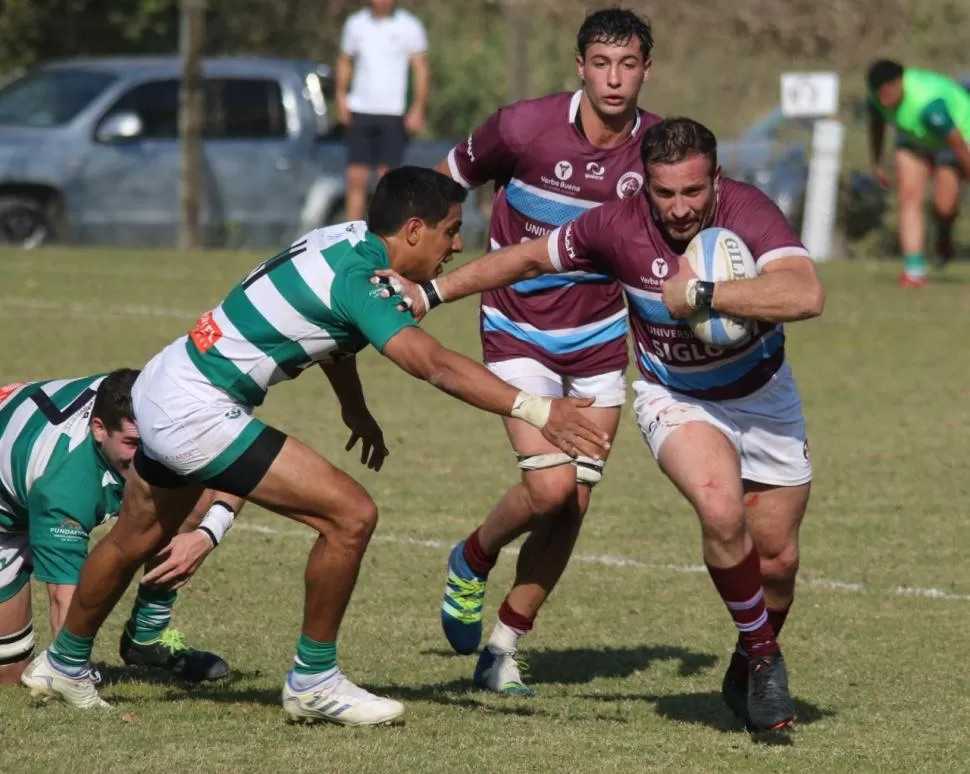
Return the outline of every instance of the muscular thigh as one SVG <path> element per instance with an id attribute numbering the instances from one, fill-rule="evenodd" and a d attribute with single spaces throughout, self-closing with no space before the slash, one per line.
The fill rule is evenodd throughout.
<path id="1" fill-rule="evenodd" d="M 311 525 L 318 519 L 329 520 L 337 514 L 345 514 L 372 502 L 364 487 L 343 471 L 331 464 L 315 451 L 293 437 L 287 437 L 281 449 L 269 468 L 247 497 L 250 501 L 288 517 Z"/>

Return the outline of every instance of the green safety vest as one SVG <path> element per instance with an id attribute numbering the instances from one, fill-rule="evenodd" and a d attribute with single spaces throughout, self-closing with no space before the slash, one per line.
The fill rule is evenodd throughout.
<path id="1" fill-rule="evenodd" d="M 874 94 L 870 94 L 870 100 L 877 111 L 886 121 L 912 137 L 920 144 L 930 148 L 947 148 L 946 140 L 933 132 L 923 119 L 923 113 L 927 106 L 938 99 L 943 101 L 952 120 L 964 138 L 970 143 L 970 91 L 949 77 L 933 71 L 914 68 L 905 68 L 903 78 L 903 99 L 895 109 L 888 109 L 879 103 Z"/>

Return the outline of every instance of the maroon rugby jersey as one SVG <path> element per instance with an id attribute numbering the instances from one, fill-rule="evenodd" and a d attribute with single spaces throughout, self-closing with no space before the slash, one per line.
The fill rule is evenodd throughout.
<path id="1" fill-rule="evenodd" d="M 607 149 L 594 147 L 576 126 L 582 92 L 522 101 L 500 109 L 448 154 L 451 176 L 469 189 L 493 180 L 497 183 L 490 228 L 490 250 L 543 236 L 605 202 L 634 197 L 644 184 L 640 148 L 643 131 L 661 118 L 640 110 L 632 135 L 617 147 Z M 596 272 L 579 271 L 541 277 L 481 295 L 481 326 L 485 361 L 493 362 L 522 357 L 533 358 L 559 374 L 574 376 L 591 376 L 627 367 L 626 316 L 621 291 L 612 279 Z"/>
<path id="2" fill-rule="evenodd" d="M 725 400 L 746 396 L 764 385 L 785 361 L 783 326 L 760 322 L 751 340 L 741 348 L 724 349 L 710 346 L 696 338 L 685 321 L 671 318 L 661 298 L 664 280 L 677 274 L 684 259 L 666 242 L 644 195 L 633 199 L 607 204 L 554 231 L 548 238 L 550 260 L 558 270 L 600 272 L 615 278 L 624 289 L 631 312 L 638 368 L 646 380 L 664 385 L 675 391 L 706 400 Z M 747 244 L 760 269 L 773 260 L 790 256 L 810 256 L 780 210 L 767 196 L 749 184 L 721 178 L 712 226 L 734 231 Z"/>

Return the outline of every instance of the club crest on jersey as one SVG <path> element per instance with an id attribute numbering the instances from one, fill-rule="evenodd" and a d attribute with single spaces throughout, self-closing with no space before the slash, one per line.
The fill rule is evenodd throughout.
<path id="1" fill-rule="evenodd" d="M 621 198 L 631 198 L 637 194 L 641 189 L 643 185 L 644 179 L 640 173 L 629 171 L 621 176 L 617 182 L 616 191 L 617 195 Z"/>
<path id="2" fill-rule="evenodd" d="M 564 182 L 569 180 L 572 176 L 573 172 L 573 168 L 571 163 L 567 161 L 560 161 L 555 164 L 554 172 L 557 179 Z"/>

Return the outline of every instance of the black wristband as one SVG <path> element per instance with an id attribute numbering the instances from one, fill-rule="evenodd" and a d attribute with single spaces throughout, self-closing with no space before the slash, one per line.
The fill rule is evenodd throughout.
<path id="1" fill-rule="evenodd" d="M 197 529 L 207 534 L 212 542 L 214 547 L 218 547 L 219 543 L 216 539 L 212 531 L 206 527 L 200 525 Z"/>
<path id="2" fill-rule="evenodd" d="M 236 511 L 230 504 L 223 500 L 214 500 L 210 507 L 217 505 L 221 505 L 229 511 L 235 518 Z"/>
<path id="3" fill-rule="evenodd" d="M 436 285 L 433 281 L 424 281 L 419 284 L 424 291 L 428 299 L 428 311 L 443 303 L 443 299 L 439 295 Z"/>
<path id="4" fill-rule="evenodd" d="M 715 282 L 698 281 L 696 286 L 695 299 L 697 309 L 704 308 L 709 308 L 712 306 Z"/>

